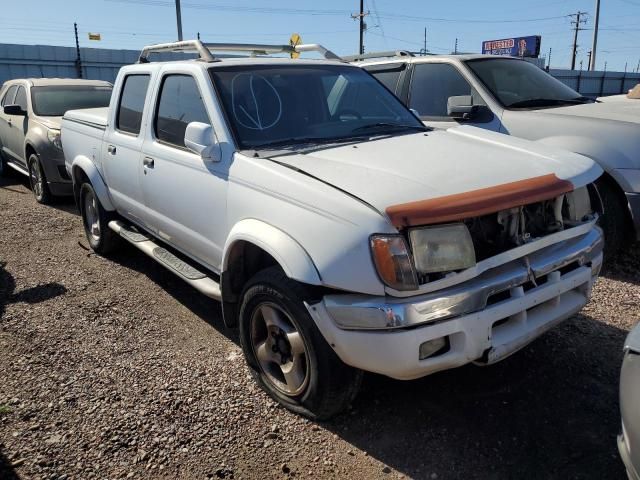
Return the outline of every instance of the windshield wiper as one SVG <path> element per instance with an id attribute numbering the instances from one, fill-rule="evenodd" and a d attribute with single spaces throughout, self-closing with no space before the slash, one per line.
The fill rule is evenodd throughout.
<path id="1" fill-rule="evenodd" d="M 376 123 L 368 124 L 357 127 L 352 130 L 351 133 L 363 132 L 368 130 L 383 129 L 391 128 L 395 130 L 409 130 L 428 131 L 427 127 L 423 126 L 413 125 L 399 124 L 383 122 L 378 122 Z"/>
<path id="2" fill-rule="evenodd" d="M 325 137 L 291 137 L 291 138 L 275 141 L 253 146 L 251 146 L 251 150 L 255 150 L 268 149 L 280 147 L 301 145 L 302 144 L 308 144 L 331 143 L 338 139 L 334 139 Z"/>
<path id="3" fill-rule="evenodd" d="M 573 99 L 552 99 L 538 98 L 519 101 L 511 104 L 507 105 L 507 108 L 515 108 L 538 107 L 552 106 L 563 105 L 570 104 L 568 105 L 591 103 L 591 99 L 587 97 L 577 97 Z"/>

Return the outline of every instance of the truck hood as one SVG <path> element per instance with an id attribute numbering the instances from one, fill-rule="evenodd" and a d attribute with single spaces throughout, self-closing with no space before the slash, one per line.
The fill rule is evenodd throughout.
<path id="1" fill-rule="evenodd" d="M 61 129 L 62 117 L 53 116 L 38 116 L 34 118 L 40 123 L 46 127 L 52 129 Z"/>
<path id="2" fill-rule="evenodd" d="M 626 102 L 622 101 L 615 101 L 611 102 L 600 102 L 588 104 L 566 106 L 549 109 L 538 110 L 550 115 L 558 115 L 578 117 L 587 117 L 593 119 L 607 120 L 632 123 L 640 125 L 640 102 L 636 102 L 630 101 Z"/>
<path id="3" fill-rule="evenodd" d="M 502 116 L 502 122 L 505 129 L 510 135 L 539 141 L 551 146 L 564 149 L 584 155 L 597 161 L 606 170 L 611 173 L 616 169 L 640 169 L 640 100 L 637 104 L 630 100 L 626 102 L 608 102 L 526 111 L 505 110 Z"/>
<path id="4" fill-rule="evenodd" d="M 311 175 L 364 201 L 382 212 L 395 205 L 441 198 L 533 179 L 552 176 L 575 188 L 594 181 L 602 172 L 601 168 L 588 158 L 521 139 L 483 130 L 475 127 L 464 126 L 442 131 L 435 131 L 375 139 L 366 142 L 316 150 L 312 152 L 273 156 L 272 160 Z"/>

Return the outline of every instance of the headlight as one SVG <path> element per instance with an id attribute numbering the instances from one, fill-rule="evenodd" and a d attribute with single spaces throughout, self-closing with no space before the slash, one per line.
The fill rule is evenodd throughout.
<path id="1" fill-rule="evenodd" d="M 56 129 L 49 129 L 47 133 L 48 138 L 51 143 L 58 149 L 62 149 L 61 139 L 60 134 L 60 130 Z"/>
<path id="2" fill-rule="evenodd" d="M 476 265 L 475 252 L 472 239 L 468 229 L 464 224 L 454 224 L 450 225 L 439 226 L 410 229 L 409 236 L 413 252 L 415 267 L 418 272 L 424 274 L 438 272 L 446 272 L 465 269 Z"/>
<path id="3" fill-rule="evenodd" d="M 370 240 L 371 249 L 373 258 L 378 274 L 383 282 L 388 286 L 397 290 L 414 290 L 418 288 L 418 284 L 416 275 L 407 246 L 403 237 L 399 235 L 373 235 Z"/>

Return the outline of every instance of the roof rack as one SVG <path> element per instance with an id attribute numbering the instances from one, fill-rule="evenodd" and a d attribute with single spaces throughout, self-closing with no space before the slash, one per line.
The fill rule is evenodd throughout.
<path id="1" fill-rule="evenodd" d="M 395 50 L 397 51 L 392 51 L 372 52 L 364 54 L 342 57 L 344 60 L 350 62 L 376 58 L 399 57 L 412 57 L 415 55 L 409 51 L 403 50 Z"/>
<path id="2" fill-rule="evenodd" d="M 266 55 L 277 53 L 299 53 L 313 51 L 318 52 L 327 59 L 338 60 L 342 61 L 343 59 L 331 51 L 318 44 L 304 44 L 295 46 L 285 45 L 250 44 L 228 43 L 204 43 L 199 40 L 189 40 L 170 43 L 152 45 L 144 47 L 139 57 L 138 63 L 149 63 L 148 57 L 151 53 L 170 52 L 196 52 L 199 56 L 198 60 L 209 62 L 215 62 L 221 60 L 214 57 L 210 50 L 236 52 L 248 52 L 251 56 Z"/>

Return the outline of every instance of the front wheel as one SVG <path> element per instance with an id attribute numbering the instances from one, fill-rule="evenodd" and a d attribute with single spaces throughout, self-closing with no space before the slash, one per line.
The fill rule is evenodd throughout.
<path id="1" fill-rule="evenodd" d="M 299 283 L 289 279 L 279 267 L 272 267 L 256 274 L 244 290 L 240 311 L 240 334 L 243 351 L 252 374 L 259 385 L 275 400 L 294 412 L 315 420 L 327 419 L 345 410 L 357 394 L 363 373 L 343 363 L 327 343 L 303 304 L 304 288 Z"/>
<path id="2" fill-rule="evenodd" d="M 634 234 L 626 198 L 616 187 L 612 180 L 601 177 L 597 183 L 597 187 L 603 203 L 604 212 L 600 219 L 600 225 L 603 229 L 605 240 L 605 258 L 608 259 L 612 258 L 622 249 L 632 243 Z"/>
<path id="3" fill-rule="evenodd" d="M 119 243 L 119 236 L 108 227 L 108 223 L 112 218 L 112 214 L 104 210 L 91 184 L 87 182 L 81 185 L 79 197 L 79 204 L 85 232 L 88 241 L 91 248 L 98 254 L 105 255 L 116 249 Z"/>
<path id="4" fill-rule="evenodd" d="M 34 153 L 29 156 L 28 163 L 29 175 L 31 188 L 37 202 L 41 204 L 47 205 L 51 203 L 54 198 L 49 189 L 44 171 L 40 162 L 38 155 Z"/>

